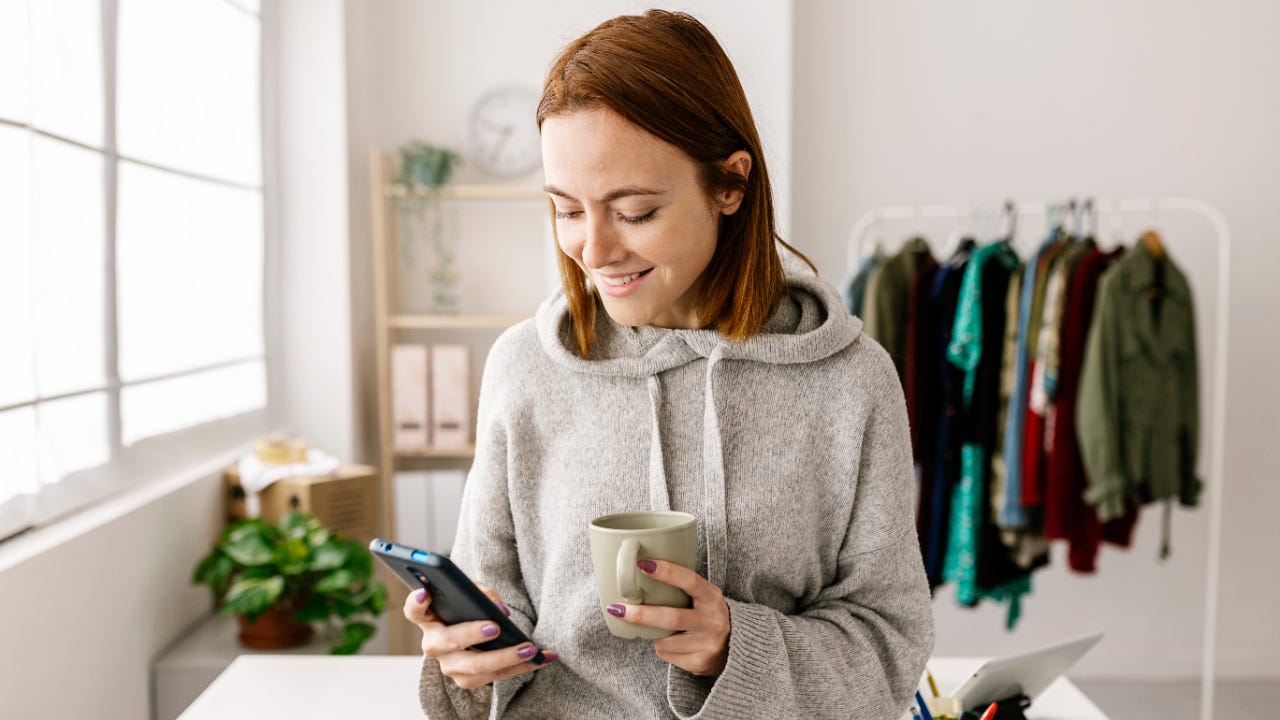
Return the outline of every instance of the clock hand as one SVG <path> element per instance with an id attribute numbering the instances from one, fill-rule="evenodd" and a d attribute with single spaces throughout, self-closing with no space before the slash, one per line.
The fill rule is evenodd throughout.
<path id="1" fill-rule="evenodd" d="M 511 126 L 507 125 L 502 127 L 497 141 L 490 153 L 490 161 L 496 163 L 503 147 L 512 134 L 513 130 Z"/>

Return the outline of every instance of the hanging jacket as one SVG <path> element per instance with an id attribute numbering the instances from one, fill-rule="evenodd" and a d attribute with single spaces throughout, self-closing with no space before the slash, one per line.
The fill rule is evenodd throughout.
<path id="1" fill-rule="evenodd" d="M 897 717 L 914 691 L 932 644 L 932 612 L 912 516 L 914 488 L 905 404 L 892 364 L 882 348 L 861 333 L 861 321 L 848 315 L 835 289 L 813 275 L 788 277 L 787 294 L 761 334 L 733 343 L 716 331 L 623 326 L 597 305 L 596 341 L 588 358 L 577 354 L 567 302 L 558 291 L 533 318 L 505 332 L 489 354 L 481 390 L 475 463 L 467 479 L 453 559 L 468 575 L 493 587 L 511 610 L 511 618 L 538 646 L 561 655 L 553 666 L 495 682 L 491 696 L 459 689 L 430 658 L 424 659 L 420 695 L 431 719 L 445 720 L 478 705 L 494 718 L 582 718 Z M 715 679 L 695 676 L 656 657 L 651 642 L 618 638 L 607 631 L 590 560 L 587 526 L 598 516 L 640 509 L 687 511 L 698 517 L 698 572 L 723 590 L 732 623 L 726 667 Z"/>
<path id="2" fill-rule="evenodd" d="M 908 313 L 912 280 L 918 270 L 934 262 L 928 242 L 920 237 L 913 237 L 894 255 L 882 263 L 869 281 L 863 310 L 864 332 L 879 342 L 888 352 L 893 361 L 900 381 L 905 374 Z"/>
<path id="3" fill-rule="evenodd" d="M 1202 484 L 1195 473 L 1199 433 L 1197 356 L 1193 300 L 1187 278 L 1171 259 L 1156 259 L 1141 242 L 1102 275 L 1097 296 L 1094 324 L 1087 339 L 1076 421 L 1084 461 L 1090 481 L 1085 499 L 1097 508 L 1099 519 L 1106 521 L 1125 515 L 1127 501 L 1138 504 L 1175 499 L 1185 506 L 1196 506 Z"/>

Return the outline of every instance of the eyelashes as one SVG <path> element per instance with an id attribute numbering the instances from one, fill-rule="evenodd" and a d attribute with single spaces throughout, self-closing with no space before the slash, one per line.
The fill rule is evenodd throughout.
<path id="1" fill-rule="evenodd" d="M 618 220 L 629 224 L 638 225 L 646 223 L 654 219 L 657 213 L 657 208 L 643 215 L 639 216 L 629 216 L 622 214 L 617 215 Z M 582 211 L 562 212 L 558 210 L 554 213 L 557 220 L 569 220 L 576 219 Z"/>

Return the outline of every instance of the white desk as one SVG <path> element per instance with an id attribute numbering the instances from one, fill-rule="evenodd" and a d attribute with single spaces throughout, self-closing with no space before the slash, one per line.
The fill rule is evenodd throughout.
<path id="1" fill-rule="evenodd" d="M 342 720 L 365 717 L 422 720 L 416 692 L 421 659 L 413 656 L 313 656 L 247 655 L 238 658 L 182 713 L 180 720 L 269 719 Z M 1060 678 L 1034 701 L 1029 716 L 1030 720 L 1107 720 L 1106 716 L 1066 678 Z M 931 660 L 929 666 L 944 693 L 954 689 L 983 661 L 977 658 L 944 658 Z"/>

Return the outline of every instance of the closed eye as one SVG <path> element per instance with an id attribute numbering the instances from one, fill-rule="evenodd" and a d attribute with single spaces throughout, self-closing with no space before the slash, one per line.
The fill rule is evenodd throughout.
<path id="1" fill-rule="evenodd" d="M 654 209 L 643 215 L 639 216 L 629 216 L 621 214 L 618 215 L 619 220 L 632 224 L 643 224 L 653 219 L 657 213 L 657 209 Z"/>

